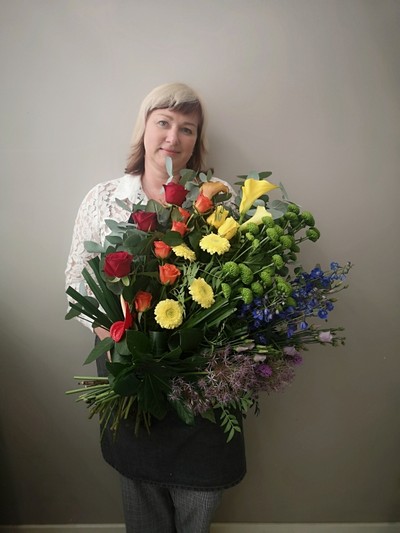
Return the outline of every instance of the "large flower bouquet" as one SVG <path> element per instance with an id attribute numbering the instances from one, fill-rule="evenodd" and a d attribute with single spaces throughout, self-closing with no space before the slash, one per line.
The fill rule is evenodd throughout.
<path id="1" fill-rule="evenodd" d="M 318 265 L 309 272 L 304 271 L 298 260 L 301 244 L 306 241 L 315 242 L 320 236 L 312 214 L 288 199 L 285 189 L 266 180 L 272 173 L 264 172 L 239 177 L 241 186 L 237 195 L 224 183 L 207 174 L 184 170 L 179 184 L 173 182 L 171 160 L 166 161 L 171 178 L 165 186 L 165 206 L 152 200 L 145 205 L 135 205 L 128 223 L 119 224 L 111 219 L 105 221 L 110 231 L 105 243 L 85 242 L 86 250 L 96 254 L 82 273 L 89 290 L 85 296 L 70 287 L 66 289 L 71 301 L 67 319 L 80 316 L 110 331 L 110 336 L 97 343 L 84 363 L 89 363 L 108 351 L 107 377 L 77 376 L 80 387 L 68 392 L 87 404 L 91 416 L 99 414 L 101 423 L 116 431 L 123 418 L 136 417 L 136 429 L 142 424 L 150 430 L 152 418 L 161 419 L 173 408 L 185 424 L 194 424 L 196 414 L 220 424 L 230 441 L 240 429 L 238 413 L 244 414 L 253 406 L 257 412 L 259 392 L 279 390 L 293 379 L 295 367 L 301 362 L 301 352 L 313 343 L 336 346 L 344 343 L 342 328 L 327 328 L 326 321 L 351 266 L 333 263 L 325 271 Z M 268 193 L 280 188 L 282 198 L 271 201 Z"/>

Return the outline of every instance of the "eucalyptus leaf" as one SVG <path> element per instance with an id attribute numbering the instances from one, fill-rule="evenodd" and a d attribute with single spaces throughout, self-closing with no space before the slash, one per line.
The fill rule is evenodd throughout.
<path id="1" fill-rule="evenodd" d="M 283 214 L 286 213 L 288 207 L 288 203 L 284 201 L 278 200 L 274 200 L 270 205 L 271 208 L 282 212 Z"/>
<path id="2" fill-rule="evenodd" d="M 122 243 L 123 241 L 122 237 L 114 235 L 107 235 L 105 239 L 112 244 L 117 245 Z"/>
<path id="3" fill-rule="evenodd" d="M 129 212 L 133 211 L 132 210 L 130 206 L 126 202 L 121 200 L 117 198 L 116 197 L 115 201 L 118 206 Z"/>
<path id="4" fill-rule="evenodd" d="M 115 232 L 120 230 L 119 225 L 119 223 L 112 219 L 105 219 L 105 223 L 111 231 Z"/>
<path id="5" fill-rule="evenodd" d="M 168 173 L 168 174 L 171 178 L 173 175 L 173 165 L 172 158 L 168 156 L 165 159 L 165 163 L 166 169 Z"/>
<path id="6" fill-rule="evenodd" d="M 265 179 L 271 176 L 272 174 L 272 172 L 268 171 L 263 171 L 259 173 L 260 180 L 261 179 Z"/>
<path id="7" fill-rule="evenodd" d="M 84 241 L 84 247 L 87 252 L 92 253 L 104 253 L 105 251 L 104 247 L 101 245 L 93 241 Z"/>

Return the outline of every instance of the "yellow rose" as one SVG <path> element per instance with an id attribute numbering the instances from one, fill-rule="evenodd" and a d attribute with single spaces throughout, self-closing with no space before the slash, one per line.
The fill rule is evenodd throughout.
<path id="1" fill-rule="evenodd" d="M 245 226 L 249 223 L 254 223 L 258 225 L 262 224 L 262 218 L 266 216 L 271 217 L 272 217 L 271 213 L 264 207 L 266 206 L 257 206 L 255 214 L 248 220 L 246 220 L 246 222 L 241 225 L 241 229 L 245 228 Z"/>
<path id="2" fill-rule="evenodd" d="M 267 193 L 272 190 L 278 188 L 278 186 L 271 183 L 266 180 L 258 180 L 251 178 L 246 179 L 242 188 L 242 199 L 240 204 L 239 211 L 241 215 L 245 214 L 251 207 L 256 199 Z"/>
<path id="3" fill-rule="evenodd" d="M 219 235 L 229 240 L 237 233 L 239 227 L 239 223 L 232 217 L 228 217 L 223 224 L 219 227 L 218 232 Z"/>
<path id="4" fill-rule="evenodd" d="M 206 182 L 202 185 L 200 189 L 204 196 L 205 196 L 210 199 L 211 199 L 217 194 L 221 192 L 225 192 L 225 193 L 229 191 L 229 188 L 220 181 L 209 181 L 211 182 Z"/>
<path id="5" fill-rule="evenodd" d="M 215 210 L 207 219 L 207 223 L 217 229 L 224 223 L 229 213 L 222 205 L 218 205 Z"/>

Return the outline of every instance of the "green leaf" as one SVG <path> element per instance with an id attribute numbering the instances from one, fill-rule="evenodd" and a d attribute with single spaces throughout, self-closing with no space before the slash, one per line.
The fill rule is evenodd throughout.
<path id="1" fill-rule="evenodd" d="M 202 413 L 201 414 L 202 418 L 206 419 L 213 423 L 216 423 L 215 413 L 214 409 L 210 409 Z"/>
<path id="2" fill-rule="evenodd" d="M 92 253 L 104 253 L 105 251 L 104 247 L 101 245 L 93 241 L 84 241 L 84 247 L 87 252 Z"/>
<path id="3" fill-rule="evenodd" d="M 121 396 L 131 396 L 136 395 L 140 387 L 141 383 L 131 368 L 122 372 L 112 381 L 112 387 L 113 391 Z"/>
<path id="4" fill-rule="evenodd" d="M 175 331 L 170 337 L 168 343 L 170 349 L 174 349 L 180 347 L 183 352 L 192 352 L 196 350 L 204 338 L 204 334 L 203 329 L 199 328 L 188 328 Z"/>
<path id="5" fill-rule="evenodd" d="M 132 212 L 132 210 L 130 206 L 125 202 L 117 198 L 116 197 L 115 201 L 119 207 L 120 207 L 129 212 Z"/>
<path id="6" fill-rule="evenodd" d="M 195 418 L 193 412 L 180 401 L 178 400 L 170 400 L 170 403 L 174 408 L 179 417 L 185 424 L 190 425 L 194 425 L 195 421 Z"/>
<path id="7" fill-rule="evenodd" d="M 133 330 L 128 330 L 126 333 L 126 337 L 127 345 L 131 354 L 134 356 L 139 355 L 151 354 L 151 343 L 149 338 L 143 333 L 139 331 Z"/>
<path id="8" fill-rule="evenodd" d="M 168 231 L 161 239 L 162 241 L 170 246 L 177 246 L 183 243 L 184 242 L 182 237 L 179 232 L 175 231 Z"/>
<path id="9" fill-rule="evenodd" d="M 272 172 L 268 171 L 263 171 L 259 173 L 260 179 L 265 179 L 271 176 L 272 174 Z"/>
<path id="10" fill-rule="evenodd" d="M 112 219 L 105 219 L 104 221 L 108 228 L 113 232 L 119 232 L 120 230 L 119 223 Z"/>
<path id="11" fill-rule="evenodd" d="M 81 313 L 81 311 L 76 308 L 71 308 L 67 313 L 65 316 L 65 320 L 69 320 L 74 318 L 80 315 Z"/>
<path id="12" fill-rule="evenodd" d="M 122 243 L 123 241 L 122 237 L 115 235 L 109 235 L 104 239 L 106 240 L 112 244 L 117 245 Z"/>
<path id="13" fill-rule="evenodd" d="M 98 343 L 96 345 L 92 350 L 88 356 L 84 363 L 84 365 L 88 364 L 96 360 L 98 357 L 102 355 L 108 351 L 113 347 L 114 343 L 113 339 L 111 337 L 107 337 Z"/>

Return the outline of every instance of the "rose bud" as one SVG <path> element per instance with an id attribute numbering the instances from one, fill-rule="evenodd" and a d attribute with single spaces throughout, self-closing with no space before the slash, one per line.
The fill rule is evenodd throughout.
<path id="1" fill-rule="evenodd" d="M 194 205 L 197 211 L 201 214 L 211 210 L 213 206 L 214 205 L 212 200 L 204 195 L 201 191 L 199 195 L 200 196 L 198 196 Z"/>
<path id="2" fill-rule="evenodd" d="M 182 222 L 178 221 L 173 221 L 172 225 L 171 230 L 174 231 L 178 232 L 183 237 L 188 230 L 188 228 L 186 224 Z"/>
<path id="3" fill-rule="evenodd" d="M 159 267 L 160 282 L 164 285 L 170 284 L 171 285 L 175 283 L 175 282 L 181 274 L 180 270 L 174 265 L 170 264 L 166 264 Z"/>
<path id="4" fill-rule="evenodd" d="M 176 205 L 181 206 L 185 199 L 188 192 L 182 184 L 171 182 L 163 186 L 165 191 L 165 199 L 167 203 Z"/>
<path id="5" fill-rule="evenodd" d="M 121 278 L 126 276 L 130 274 L 131 268 L 131 264 L 133 259 L 133 255 L 123 251 L 115 252 L 108 254 L 105 258 L 103 270 L 108 276 L 113 277 Z"/>
<path id="6" fill-rule="evenodd" d="M 156 257 L 160 259 L 164 259 L 168 257 L 171 251 L 171 247 L 162 241 L 154 241 L 153 243 L 154 253 Z"/>
<path id="7" fill-rule="evenodd" d="M 185 209 L 181 207 L 178 207 L 178 210 L 182 218 L 182 222 L 186 223 L 189 218 L 190 218 L 191 214 L 190 212 Z"/>
<path id="8" fill-rule="evenodd" d="M 135 211 L 131 216 L 131 218 L 136 225 L 139 230 L 148 232 L 155 231 L 157 226 L 157 217 L 156 213 L 152 212 L 140 211 Z"/>
<path id="9" fill-rule="evenodd" d="M 152 294 L 148 292 L 144 291 L 138 291 L 138 292 L 135 297 L 134 302 L 135 308 L 137 312 L 144 312 L 148 310 L 150 308 L 152 299 Z"/>

